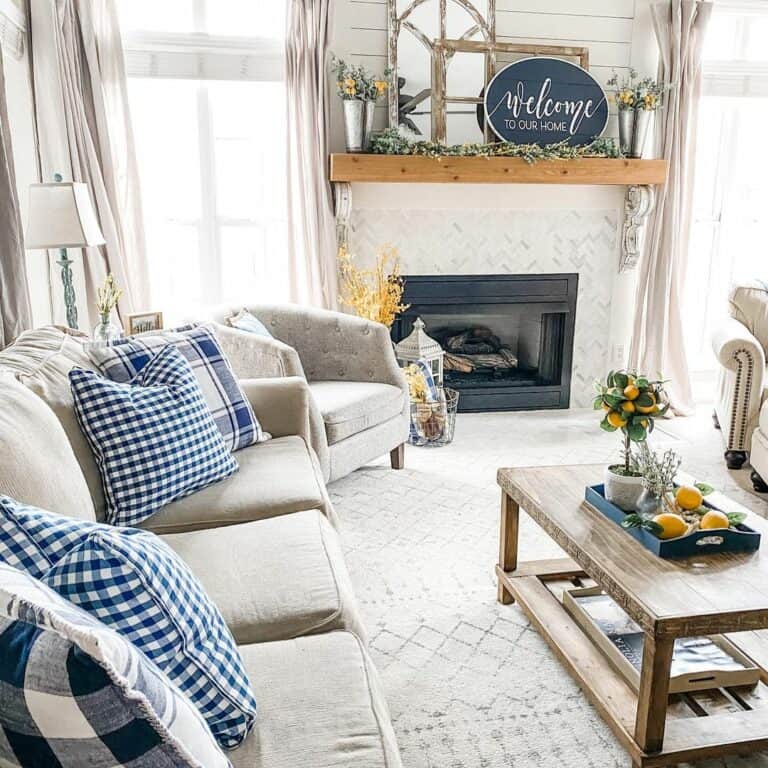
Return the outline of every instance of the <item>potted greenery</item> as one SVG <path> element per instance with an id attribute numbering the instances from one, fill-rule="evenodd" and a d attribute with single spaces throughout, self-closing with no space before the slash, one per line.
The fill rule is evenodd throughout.
<path id="1" fill-rule="evenodd" d="M 638 73 L 631 67 L 625 76 L 621 77 L 614 71 L 612 77 L 606 81 L 606 85 L 613 89 L 614 99 L 618 109 L 619 132 L 620 146 L 622 154 L 631 158 L 641 158 L 652 115 L 663 106 L 664 95 L 670 86 L 659 82 L 649 77 L 639 79 Z"/>
<path id="2" fill-rule="evenodd" d="M 654 427 L 654 420 L 667 412 L 669 405 L 662 403 L 664 393 L 662 380 L 651 380 L 646 376 L 632 371 L 621 370 L 610 372 L 604 381 L 596 382 L 597 395 L 594 401 L 594 408 L 605 412 L 600 427 L 609 432 L 621 431 L 623 439 L 622 462 L 608 466 L 605 471 L 604 487 L 606 499 L 626 511 L 634 511 L 643 490 L 643 477 L 633 457 L 632 444 L 644 442 Z"/>
<path id="3" fill-rule="evenodd" d="M 336 81 L 338 95 L 342 99 L 345 135 L 347 152 L 358 152 L 367 151 L 372 136 L 375 103 L 386 94 L 389 87 L 388 79 L 391 73 L 389 68 L 385 69 L 383 78 L 377 78 L 362 65 L 348 64 L 344 60 L 333 57 L 331 65 Z"/>

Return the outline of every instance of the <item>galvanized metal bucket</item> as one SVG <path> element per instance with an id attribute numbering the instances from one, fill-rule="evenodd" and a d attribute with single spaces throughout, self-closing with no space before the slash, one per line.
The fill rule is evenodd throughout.
<path id="1" fill-rule="evenodd" d="M 353 153 L 368 151 L 373 128 L 373 122 L 375 106 L 375 102 L 355 99 L 347 99 L 342 101 L 344 114 L 345 139 L 347 152 Z"/>
<path id="2" fill-rule="evenodd" d="M 625 109 L 618 112 L 620 148 L 623 155 L 632 158 L 641 158 L 653 113 L 651 110 L 639 109 Z"/>

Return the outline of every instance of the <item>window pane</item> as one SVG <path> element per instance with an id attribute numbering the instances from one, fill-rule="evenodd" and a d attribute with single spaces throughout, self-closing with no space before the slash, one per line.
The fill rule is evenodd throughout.
<path id="1" fill-rule="evenodd" d="M 209 33 L 216 34 L 282 39 L 285 35 L 286 0 L 208 0 L 206 7 L 206 28 Z"/>
<path id="2" fill-rule="evenodd" d="M 218 217 L 259 221 L 266 219 L 285 219 L 286 183 L 286 158 L 285 89 L 283 83 L 247 82 L 215 82 L 209 86 L 215 144 L 217 193 Z"/>
<path id="3" fill-rule="evenodd" d="M 200 217 L 200 186 L 197 120 L 196 84 L 192 81 L 131 78 L 129 82 L 129 93 L 145 213 L 148 218 L 195 220 Z"/>
<path id="4" fill-rule="evenodd" d="M 193 9 L 193 0 L 163 0 L 159 2 L 155 0 L 118 0 L 117 7 L 122 32 L 141 31 L 191 32 L 194 28 Z"/>
<path id="5" fill-rule="evenodd" d="M 286 258 L 286 231 L 282 222 L 273 222 L 260 226 L 222 226 L 221 231 L 221 248 L 222 300 L 229 302 L 245 302 L 285 300 L 289 295 Z"/>
<path id="6" fill-rule="evenodd" d="M 752 61 L 768 61 L 768 20 L 765 16 L 759 17 L 749 17 L 747 21 L 748 35 L 745 59 Z"/>
<path id="7" fill-rule="evenodd" d="M 703 54 L 705 60 L 728 60 L 739 58 L 741 54 L 739 50 L 743 16 L 718 11 L 716 6 L 707 29 Z"/>

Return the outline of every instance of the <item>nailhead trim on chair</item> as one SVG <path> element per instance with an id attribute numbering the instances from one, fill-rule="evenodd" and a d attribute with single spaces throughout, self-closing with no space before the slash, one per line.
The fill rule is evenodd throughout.
<path id="1" fill-rule="evenodd" d="M 737 364 L 736 379 L 734 394 L 734 404 L 731 415 L 731 422 L 728 434 L 728 450 L 747 450 L 747 425 L 749 405 L 752 388 L 754 365 L 752 357 L 746 349 L 739 349 L 732 355 Z M 744 394 L 740 396 L 741 383 L 744 378 Z M 744 404 L 743 408 L 739 409 L 740 402 Z M 737 418 L 738 420 L 738 436 L 737 433 Z M 746 365 L 746 374 L 743 373 Z"/>

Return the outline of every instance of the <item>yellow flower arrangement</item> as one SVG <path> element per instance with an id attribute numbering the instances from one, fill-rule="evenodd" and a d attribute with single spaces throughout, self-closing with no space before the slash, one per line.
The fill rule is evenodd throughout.
<path id="1" fill-rule="evenodd" d="M 339 96 L 344 100 L 376 101 L 386 94 L 389 86 L 387 79 L 391 74 L 390 68 L 384 70 L 383 77 L 376 77 L 363 66 L 358 64 L 348 64 L 343 60 L 339 59 L 334 56 L 331 63 L 331 67 L 334 72 Z"/>
<path id="2" fill-rule="evenodd" d="M 410 401 L 416 403 L 423 403 L 427 402 L 427 395 L 428 391 L 425 377 L 418 365 L 412 363 L 405 367 L 404 371 L 409 389 Z"/>
<path id="3" fill-rule="evenodd" d="M 97 309 L 100 315 L 106 315 L 110 314 L 117 304 L 123 294 L 123 290 L 118 287 L 112 274 L 113 273 L 109 273 L 105 280 L 103 287 L 97 288 Z"/>
<path id="4" fill-rule="evenodd" d="M 390 85 L 385 81 L 379 80 L 374 81 L 374 86 L 376 89 L 379 96 L 383 95 L 386 91 Z"/>
<path id="5" fill-rule="evenodd" d="M 389 246 L 382 247 L 377 256 L 375 268 L 362 269 L 353 264 L 353 258 L 346 247 L 341 246 L 338 253 L 339 270 L 341 279 L 341 299 L 343 304 L 351 308 L 359 316 L 391 327 L 397 315 L 409 307 L 401 303 L 403 292 L 403 279 L 400 273 L 400 264 L 397 250 Z"/>

